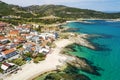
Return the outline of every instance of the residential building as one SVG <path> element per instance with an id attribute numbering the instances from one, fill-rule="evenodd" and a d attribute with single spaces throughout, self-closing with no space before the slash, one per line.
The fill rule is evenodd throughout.
<path id="1" fill-rule="evenodd" d="M 9 34 L 9 36 L 14 37 L 16 37 L 20 35 L 19 30 L 11 30 Z"/>
<path id="2" fill-rule="evenodd" d="M 18 65 L 17 67 L 16 65 L 12 63 L 4 62 L 4 64 L 3 62 L 1 66 L 0 66 L 3 71 L 3 74 L 10 72 L 12 72 L 18 69 Z"/>
<path id="3" fill-rule="evenodd" d="M 5 59 L 11 58 L 12 57 L 18 54 L 19 53 L 17 53 L 15 48 L 11 48 L 11 49 L 3 51 L 1 53 Z"/>

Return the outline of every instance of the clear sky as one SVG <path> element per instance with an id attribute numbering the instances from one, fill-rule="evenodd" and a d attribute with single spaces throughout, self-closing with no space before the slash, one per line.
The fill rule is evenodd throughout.
<path id="1" fill-rule="evenodd" d="M 1 1 L 11 4 L 15 4 L 21 6 L 37 5 L 50 4 L 64 5 L 68 6 L 81 8 L 84 9 L 91 9 L 101 11 L 107 11 L 112 12 L 110 11 L 120 12 L 120 0 L 1 0 Z"/>

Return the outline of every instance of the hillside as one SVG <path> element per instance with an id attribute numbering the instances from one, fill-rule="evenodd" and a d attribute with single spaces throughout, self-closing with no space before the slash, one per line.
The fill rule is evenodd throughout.
<path id="1" fill-rule="evenodd" d="M 10 15 L 15 16 L 28 17 L 26 18 L 30 17 L 34 16 L 29 12 L 28 12 L 23 8 L 19 6 L 15 5 L 11 5 L 3 2 L 1 0 L 0 3 L 0 15 L 3 16 L 9 16 Z"/>
<path id="2" fill-rule="evenodd" d="M 34 6 L 30 6 L 23 8 L 25 9 L 30 12 L 31 12 L 31 11 L 40 15 L 41 16 L 45 16 L 52 15 L 65 18 L 119 18 L 120 16 L 119 17 L 120 14 L 118 13 L 119 14 L 105 13 L 98 11 L 90 10 L 86 9 L 82 9 L 70 7 L 65 6 L 61 5 L 43 5 L 41 6 L 37 5 L 32 5 Z"/>
<path id="3" fill-rule="evenodd" d="M 105 19 L 108 18 L 106 19 L 116 18 L 120 18 L 120 13 L 105 13 L 98 11 L 90 10 L 86 9 L 82 9 L 70 7 L 65 6 L 61 5 L 44 5 L 40 6 L 38 5 L 34 5 L 26 7 L 22 7 L 15 5 L 11 5 L 0 1 L 0 15 L 2 16 L 6 16 L 10 15 L 19 16 L 23 18 L 38 18 L 40 17 L 53 15 L 58 17 L 67 18 L 101 18 Z"/>

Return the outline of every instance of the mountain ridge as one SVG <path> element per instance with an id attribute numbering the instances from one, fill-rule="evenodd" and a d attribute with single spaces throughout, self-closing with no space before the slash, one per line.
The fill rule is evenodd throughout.
<path id="1" fill-rule="evenodd" d="M 96 18 L 111 19 L 120 18 L 120 13 L 106 13 L 99 11 L 91 10 L 87 9 L 83 9 L 71 7 L 69 7 L 62 5 L 52 5 L 54 4 L 46 5 L 33 5 L 26 7 L 20 7 L 22 6 L 8 4 L 4 2 L 0 1 L 0 15 L 3 16 L 11 15 L 20 16 L 24 18 L 35 18 L 52 15 L 63 18 Z M 33 14 L 38 14 L 36 15 Z"/>

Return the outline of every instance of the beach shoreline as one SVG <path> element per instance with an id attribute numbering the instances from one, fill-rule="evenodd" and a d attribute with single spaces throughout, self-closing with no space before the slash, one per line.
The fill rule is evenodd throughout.
<path id="1" fill-rule="evenodd" d="M 89 22 L 86 20 L 104 20 L 110 22 L 116 22 L 120 21 L 119 17 L 118 19 L 106 19 L 94 18 L 89 19 L 85 18 L 79 18 L 81 19 L 71 20 L 66 21 L 66 25 L 68 23 L 75 22 L 79 22 L 83 23 L 94 24 L 93 22 Z"/>
<path id="2" fill-rule="evenodd" d="M 52 70 L 57 70 L 57 66 L 62 66 L 66 63 L 59 62 L 62 61 L 67 62 L 65 61 L 69 58 L 63 54 L 60 54 L 61 52 L 64 48 L 65 47 L 67 46 L 78 42 L 79 45 L 91 48 L 95 49 L 94 48 L 86 39 L 83 39 L 88 37 L 88 35 L 86 34 L 79 34 L 78 37 L 77 36 L 74 40 L 70 39 L 60 39 L 55 41 L 56 47 L 57 48 L 54 48 L 52 53 L 47 55 L 45 60 L 40 62 L 41 63 L 36 64 L 32 62 L 30 63 L 28 63 L 23 66 L 21 71 L 19 71 L 15 74 L 10 74 L 12 75 L 5 78 L 3 79 L 6 80 L 32 80 L 36 77 L 40 75 L 46 73 L 44 72 L 54 71 Z M 80 41 L 75 40 L 77 39 Z"/>
<path id="3" fill-rule="evenodd" d="M 59 61 L 61 60 L 65 61 L 67 59 L 66 56 L 62 56 L 59 54 L 62 49 L 66 46 L 70 44 L 72 44 L 72 42 L 66 39 L 61 39 L 63 40 L 59 40 L 55 42 L 57 46 L 53 51 L 51 54 L 48 54 L 45 60 L 40 62 L 41 63 L 36 64 L 32 62 L 24 65 L 22 68 L 22 70 L 17 72 L 16 74 L 11 74 L 11 75 L 4 78 L 3 80 L 29 80 L 39 75 L 49 71 L 56 70 L 58 65 L 60 66 L 64 64 Z"/>

